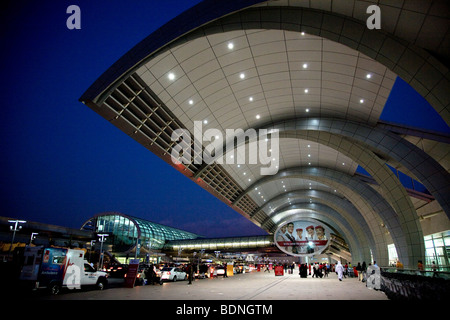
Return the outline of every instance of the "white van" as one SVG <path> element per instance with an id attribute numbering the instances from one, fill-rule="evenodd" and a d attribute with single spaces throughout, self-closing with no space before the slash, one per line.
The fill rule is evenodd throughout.
<path id="1" fill-rule="evenodd" d="M 70 289 L 79 289 L 83 286 L 95 286 L 102 291 L 107 284 L 107 273 L 95 270 L 84 258 L 84 250 L 53 247 L 34 247 L 26 246 L 24 254 L 24 262 L 19 279 L 23 282 L 28 282 L 34 289 L 47 288 L 53 294 L 58 294 L 63 287 Z"/>

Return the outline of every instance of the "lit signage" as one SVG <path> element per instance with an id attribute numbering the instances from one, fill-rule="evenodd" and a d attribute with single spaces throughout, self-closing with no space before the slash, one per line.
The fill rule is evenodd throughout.
<path id="1" fill-rule="evenodd" d="M 275 233 L 275 242 L 280 250 L 290 255 L 297 256 L 311 256 L 320 254 L 325 250 L 329 243 L 330 235 L 328 228 L 318 221 L 310 220 L 312 221 L 289 221 L 280 225 Z"/>

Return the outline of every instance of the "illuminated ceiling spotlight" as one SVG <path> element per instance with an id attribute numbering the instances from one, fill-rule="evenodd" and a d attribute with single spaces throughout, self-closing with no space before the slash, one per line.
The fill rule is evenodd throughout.
<path id="1" fill-rule="evenodd" d="M 174 80 L 175 78 L 175 74 L 171 72 L 168 74 L 168 79 L 170 80 Z"/>
<path id="2" fill-rule="evenodd" d="M 260 114 L 256 115 L 256 119 L 260 119 L 260 115 L 258 115 Z"/>
<path id="3" fill-rule="evenodd" d="M 245 74 L 244 73 L 240 73 L 239 77 L 242 79 L 246 78 L 245 77 Z"/>
<path id="4" fill-rule="evenodd" d="M 307 93 L 309 92 L 309 89 L 305 89 L 304 92 Z"/>
<path id="5" fill-rule="evenodd" d="M 361 99 L 359 100 L 360 104 L 364 103 L 364 99 Z"/>
<path id="6" fill-rule="evenodd" d="M 306 111 L 304 112 L 308 112 L 307 113 L 311 110 L 308 108 L 304 110 Z"/>
<path id="7" fill-rule="evenodd" d="M 371 79 L 372 75 L 371 73 L 368 73 L 366 76 L 367 79 Z"/>
<path id="8" fill-rule="evenodd" d="M 234 44 L 231 42 L 229 42 L 227 46 L 229 48 L 227 49 L 231 49 L 230 50 L 234 48 Z"/>
<path id="9" fill-rule="evenodd" d="M 191 105 L 193 105 L 193 103 L 194 103 L 192 99 L 187 102 Z"/>
<path id="10" fill-rule="evenodd" d="M 249 100 L 250 102 L 253 101 L 253 97 L 249 97 Z"/>

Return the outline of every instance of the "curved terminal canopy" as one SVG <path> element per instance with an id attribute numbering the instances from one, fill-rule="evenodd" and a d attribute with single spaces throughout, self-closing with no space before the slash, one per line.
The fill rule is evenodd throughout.
<path id="1" fill-rule="evenodd" d="M 387 245 L 394 243 L 399 257 L 405 266 L 413 266 L 425 256 L 423 235 L 442 230 L 424 230 L 420 218 L 431 212 L 438 213 L 442 228 L 448 228 L 450 215 L 449 136 L 380 121 L 380 117 L 396 81 L 401 78 L 427 100 L 445 122 L 450 123 L 448 63 L 448 6 L 443 1 L 381 5 L 381 29 L 368 29 L 365 1 L 234 1 L 204 1 L 167 23 L 132 49 L 100 77 L 79 100 L 85 104 L 185 175 L 271 234 L 290 218 L 305 218 L 298 212 L 309 211 L 307 216 L 335 226 L 334 232 L 348 243 L 354 256 L 366 261 L 377 260 L 380 265 L 388 263 Z M 299 206 L 293 210 L 291 202 Z"/>

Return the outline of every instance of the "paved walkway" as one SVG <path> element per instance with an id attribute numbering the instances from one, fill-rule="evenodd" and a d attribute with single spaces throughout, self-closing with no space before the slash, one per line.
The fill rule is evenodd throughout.
<path id="1" fill-rule="evenodd" d="M 185 281 L 172 282 L 161 285 L 149 285 L 132 288 L 117 287 L 107 289 L 103 291 L 92 290 L 84 291 L 71 291 L 55 296 L 46 296 L 40 298 L 55 300 L 233 300 L 237 301 L 260 300 L 389 300 L 382 291 L 377 291 L 366 288 L 364 283 L 359 282 L 357 278 L 347 278 L 339 282 L 335 273 L 330 273 L 328 278 L 299 278 L 298 271 L 293 274 L 286 274 L 282 276 L 276 276 L 272 273 L 256 272 L 236 275 L 227 278 L 197 279 L 190 285 Z"/>

